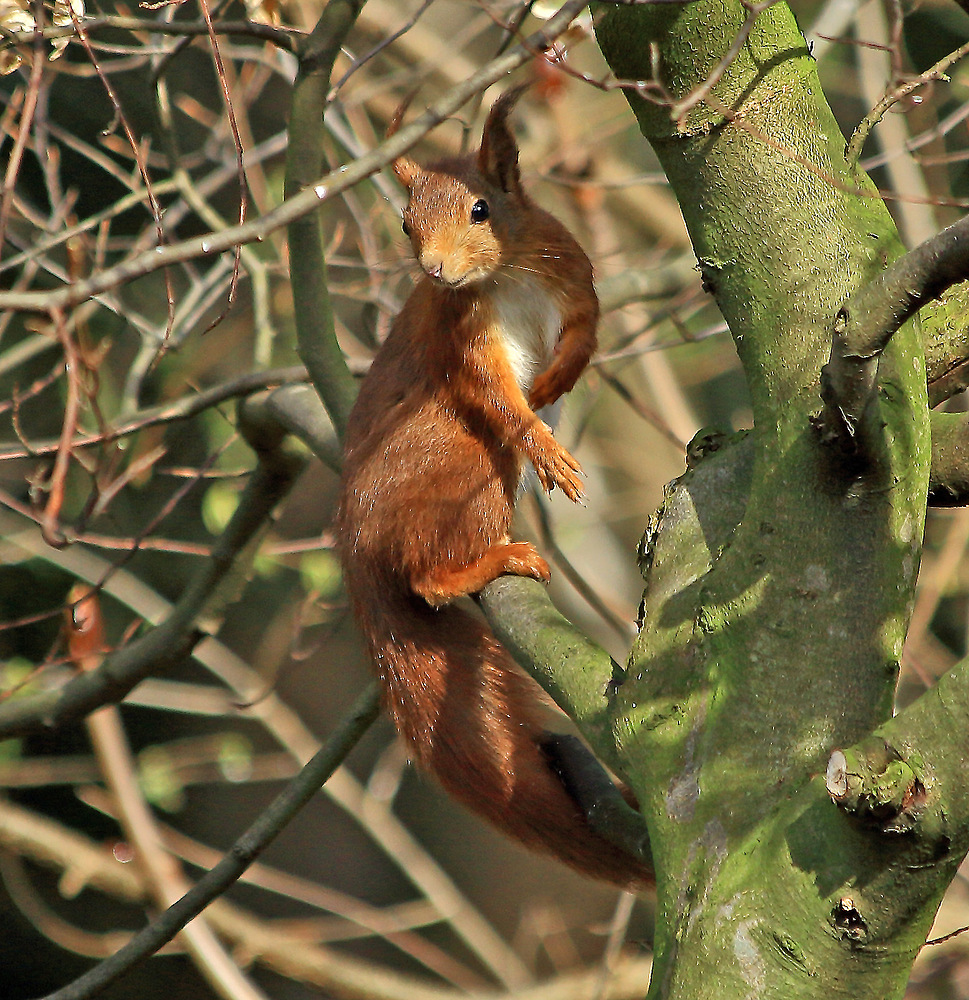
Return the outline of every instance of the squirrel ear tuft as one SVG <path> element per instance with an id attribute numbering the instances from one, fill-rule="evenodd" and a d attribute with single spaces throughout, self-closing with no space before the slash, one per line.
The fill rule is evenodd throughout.
<path id="1" fill-rule="evenodd" d="M 478 160 L 479 169 L 486 179 L 506 192 L 520 194 L 521 186 L 517 145 L 508 124 L 508 117 L 528 85 L 521 85 L 504 93 L 494 104 L 484 126 Z"/>
<path id="2" fill-rule="evenodd" d="M 392 168 L 395 174 L 402 184 L 409 190 L 411 189 L 414 179 L 419 173 L 421 169 L 416 162 L 407 157 L 400 157 L 392 162 Z"/>
<path id="3" fill-rule="evenodd" d="M 394 172 L 402 184 L 409 189 L 414 179 L 420 171 L 419 165 L 408 157 L 402 156 L 393 161 L 392 166 Z M 405 97 L 394 113 L 386 131 L 385 138 L 390 138 L 399 130 L 403 117 L 414 98 L 416 89 Z"/>

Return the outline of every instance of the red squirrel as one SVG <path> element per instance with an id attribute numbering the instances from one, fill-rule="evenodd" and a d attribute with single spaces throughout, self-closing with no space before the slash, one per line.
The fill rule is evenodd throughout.
<path id="1" fill-rule="evenodd" d="M 531 543 L 510 541 L 510 530 L 523 459 L 530 462 L 547 492 L 557 485 L 574 502 L 582 496 L 579 465 L 535 412 L 572 388 L 595 349 L 598 306 L 589 259 L 563 224 L 533 203 L 521 186 L 517 147 L 507 120 L 521 90 L 501 96 L 487 117 L 478 154 L 445 159 L 426 168 L 405 157 L 392 166 L 410 195 L 402 223 L 422 271 L 361 386 L 347 429 L 339 525 L 346 590 L 382 685 L 385 705 L 418 766 L 434 774 L 446 791 L 509 835 L 582 871 L 627 888 L 639 888 L 652 880 L 642 861 L 593 832 L 544 750 L 537 688 L 516 666 L 477 614 L 451 604 L 505 573 L 549 581 L 549 566 Z"/>

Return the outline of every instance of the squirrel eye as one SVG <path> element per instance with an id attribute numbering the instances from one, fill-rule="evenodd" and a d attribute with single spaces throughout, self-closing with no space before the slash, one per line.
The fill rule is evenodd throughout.
<path id="1" fill-rule="evenodd" d="M 470 219 L 472 223 L 480 223 L 488 219 L 490 214 L 490 210 L 487 201 L 480 199 L 471 207 Z"/>
<path id="2" fill-rule="evenodd" d="M 405 236 L 410 236 L 410 230 L 406 220 L 402 218 L 401 227 L 403 232 Z"/>

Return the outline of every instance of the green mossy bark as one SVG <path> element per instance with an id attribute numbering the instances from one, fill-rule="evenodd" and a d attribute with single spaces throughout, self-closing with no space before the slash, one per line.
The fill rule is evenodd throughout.
<path id="1" fill-rule="evenodd" d="M 611 691 L 622 675 L 621 669 L 604 650 L 569 623 L 551 603 L 544 585 L 533 580 L 504 576 L 490 583 L 478 597 L 498 639 L 518 663 L 522 664 L 567 715 L 574 720 L 584 736 L 594 747 L 598 756 L 614 769 L 620 766 L 612 736 Z"/>
<path id="2" fill-rule="evenodd" d="M 710 97 L 674 123 L 667 108 L 626 92 L 643 132 L 659 155 L 681 205 L 701 267 L 734 337 L 753 401 L 754 428 L 705 455 L 672 487 L 643 544 L 644 594 L 642 625 L 617 702 L 619 757 L 645 809 L 658 876 L 659 924 L 651 997 L 893 997 L 901 992 L 950 874 L 951 841 L 941 862 L 937 828 L 892 835 L 858 821 L 833 804 L 820 778 L 832 750 L 858 743 L 889 718 L 920 556 L 930 451 L 924 363 L 918 333 L 910 323 L 895 336 L 880 370 L 878 459 L 860 475 L 847 473 L 819 443 L 809 418 L 820 409 L 819 372 L 830 351 L 830 327 L 842 301 L 902 251 L 891 218 L 866 177 L 850 171 L 844 160 L 845 141 L 823 97 L 813 62 L 788 8 L 779 3 L 763 13 Z M 611 9 L 596 29 L 603 52 L 619 79 L 659 80 L 676 101 L 702 83 L 741 29 L 746 14 L 740 3 L 700 0 L 693 4 Z"/>
<path id="3" fill-rule="evenodd" d="M 969 386 L 969 321 L 969 283 L 965 282 L 951 288 L 934 304 L 932 310 L 925 310 L 921 319 L 923 342 L 925 352 L 930 404 L 934 406 Z"/>
<path id="4" fill-rule="evenodd" d="M 969 413 L 935 411 L 931 414 L 932 442 L 932 455 L 929 498 L 930 504 L 938 506 L 964 506 L 969 503 Z"/>

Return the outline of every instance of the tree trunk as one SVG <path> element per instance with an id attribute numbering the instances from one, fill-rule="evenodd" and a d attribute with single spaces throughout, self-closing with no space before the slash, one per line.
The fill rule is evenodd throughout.
<path id="1" fill-rule="evenodd" d="M 844 138 L 825 102 L 812 60 L 788 8 L 778 3 L 757 15 L 743 44 L 746 11 L 740 3 L 701 0 L 697 3 L 611 9 L 597 28 L 600 44 L 618 79 L 662 85 L 665 102 L 625 92 L 679 199 L 705 279 L 731 329 L 749 385 L 755 426 L 746 434 L 700 442 L 688 473 L 672 486 L 640 549 L 645 586 L 641 628 L 616 706 L 617 758 L 646 812 L 658 881 L 657 939 L 651 997 L 885 998 L 900 995 L 940 900 L 967 848 L 966 755 L 968 685 L 962 667 L 895 720 L 890 716 L 919 563 L 931 448 L 922 347 L 915 321 L 901 327 L 881 361 L 871 447 L 862 463 L 823 444 L 811 421 L 821 409 L 819 373 L 830 351 L 832 326 L 843 302 L 903 251 L 890 217 L 869 179 L 846 162 Z M 708 95 L 698 90 L 718 67 L 726 67 Z"/>

